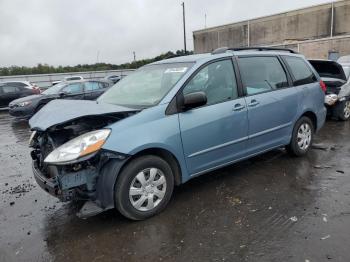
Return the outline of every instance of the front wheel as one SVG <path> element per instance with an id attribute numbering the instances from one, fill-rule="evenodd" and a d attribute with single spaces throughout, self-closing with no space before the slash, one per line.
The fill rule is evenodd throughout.
<path id="1" fill-rule="evenodd" d="M 126 217 L 133 220 L 142 220 L 160 213 L 166 206 L 170 200 L 173 191 L 174 183 L 174 178 L 172 170 L 167 162 L 156 156 L 142 156 L 131 161 L 123 170 L 119 176 L 115 188 L 115 204 L 118 211 Z"/>
<path id="2" fill-rule="evenodd" d="M 296 123 L 293 130 L 292 137 L 290 144 L 286 147 L 288 152 L 292 155 L 295 156 L 300 156 L 304 155 L 310 150 L 313 140 L 314 131 L 314 127 L 312 122 L 309 118 L 304 116 L 299 119 Z"/>

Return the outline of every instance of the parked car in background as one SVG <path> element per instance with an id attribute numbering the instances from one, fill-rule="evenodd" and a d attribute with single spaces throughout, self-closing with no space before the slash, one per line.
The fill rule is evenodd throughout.
<path id="1" fill-rule="evenodd" d="M 56 85 L 57 84 L 63 82 L 59 80 L 60 81 L 55 81 L 51 82 L 52 86 Z"/>
<path id="2" fill-rule="evenodd" d="M 343 121 L 349 120 L 350 116 L 350 89 L 349 70 L 348 72 L 349 67 L 343 66 L 337 62 L 328 60 L 308 60 L 310 62 L 321 77 L 322 80 L 326 86 L 326 92 L 325 103 L 327 107 L 328 115 L 329 115 Z M 346 70 L 347 74 L 345 73 L 344 69 Z"/>
<path id="3" fill-rule="evenodd" d="M 156 62 L 142 67 L 116 84 L 95 101 L 81 101 L 57 100 L 50 103 L 30 119 L 32 134 L 30 142 L 34 176 L 38 184 L 46 191 L 64 201 L 75 199 L 88 199 L 80 213 L 83 218 L 115 207 L 126 217 L 136 220 L 145 219 L 162 211 L 170 200 L 174 187 L 202 174 L 273 149 L 286 146 L 288 152 L 294 156 L 303 156 L 310 150 L 315 133 L 324 125 L 326 115 L 324 87 L 318 74 L 303 56 L 291 50 L 266 48 L 232 49 L 222 48 L 212 53 L 179 57 Z"/>
<path id="4" fill-rule="evenodd" d="M 56 99 L 69 99 L 90 100 L 94 100 L 97 98 L 111 86 L 114 84 L 110 81 L 94 80 L 79 80 L 75 81 L 62 82 L 52 87 L 37 95 L 33 95 L 14 100 L 9 105 L 9 111 L 10 115 L 17 117 L 26 118 L 30 117 L 37 112 L 50 101 Z"/>
<path id="5" fill-rule="evenodd" d="M 63 81 L 70 81 L 82 80 L 85 79 L 81 76 L 70 76 L 68 77 L 64 77 Z M 54 81 L 53 80 L 52 85 L 55 85 L 62 82 L 62 81 Z"/>
<path id="6" fill-rule="evenodd" d="M 25 81 L 11 81 L 7 82 L 1 82 L 0 85 L 0 108 L 7 108 L 10 102 L 16 99 L 24 97 L 35 94 L 40 94 L 40 89 L 35 85 L 29 82 Z"/>
<path id="7" fill-rule="evenodd" d="M 349 82 L 350 80 L 350 55 L 346 55 L 348 56 L 343 56 L 338 59 L 337 62 L 342 65 L 343 69 L 347 79 L 348 79 Z"/>
<path id="8" fill-rule="evenodd" d="M 70 77 L 66 77 L 65 76 L 64 81 L 70 81 L 83 80 L 83 77 L 81 76 L 68 76 Z"/>
<path id="9" fill-rule="evenodd" d="M 111 76 L 106 76 L 104 79 L 111 81 L 115 84 L 115 83 L 119 82 L 122 78 L 122 76 L 120 75 L 109 75 Z"/>

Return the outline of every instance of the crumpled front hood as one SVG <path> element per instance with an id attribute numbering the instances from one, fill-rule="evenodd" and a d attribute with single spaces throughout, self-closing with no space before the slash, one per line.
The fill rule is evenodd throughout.
<path id="1" fill-rule="evenodd" d="M 129 108 L 110 104 L 100 103 L 95 102 L 97 101 L 79 100 L 53 100 L 45 106 L 38 112 L 29 120 L 29 124 L 32 130 L 44 131 L 49 128 L 55 125 L 62 124 L 66 122 L 87 116 L 96 116 L 109 114 L 116 113 L 122 113 L 135 112 L 139 110 Z"/>

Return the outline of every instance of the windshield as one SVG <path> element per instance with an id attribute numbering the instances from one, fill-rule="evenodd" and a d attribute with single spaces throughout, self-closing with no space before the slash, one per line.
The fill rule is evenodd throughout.
<path id="1" fill-rule="evenodd" d="M 47 95 L 58 94 L 61 89 L 67 84 L 64 83 L 59 83 L 51 87 L 43 92 L 41 93 Z"/>
<path id="2" fill-rule="evenodd" d="M 121 80 L 101 96 L 98 100 L 100 102 L 132 107 L 149 107 L 158 104 L 160 101 L 178 81 L 192 65 L 191 63 L 174 63 L 170 64 L 162 64 L 145 66 L 139 69 L 130 75 Z"/>

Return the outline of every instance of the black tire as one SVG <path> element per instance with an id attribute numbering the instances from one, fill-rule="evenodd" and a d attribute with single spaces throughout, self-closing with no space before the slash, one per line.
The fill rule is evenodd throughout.
<path id="1" fill-rule="evenodd" d="M 302 116 L 296 123 L 294 127 L 290 144 L 286 146 L 287 152 L 293 156 L 297 156 L 297 157 L 305 155 L 310 149 L 312 145 L 315 128 L 311 119 L 305 116 Z M 311 138 L 309 143 L 307 147 L 303 148 L 298 144 L 299 140 L 298 135 L 298 133 L 302 125 L 308 125 L 310 128 L 310 134 Z"/>
<path id="2" fill-rule="evenodd" d="M 167 162 L 161 158 L 153 155 L 139 157 L 131 161 L 122 171 L 118 177 L 116 183 L 114 195 L 115 197 L 115 205 L 118 211 L 127 218 L 134 220 L 144 220 L 161 212 L 167 205 L 171 198 L 174 186 L 174 176 L 171 168 Z M 129 197 L 129 193 L 132 183 L 137 183 L 136 177 L 141 171 L 150 169 L 153 168 L 160 170 L 162 174 L 165 178 L 166 184 L 164 197 L 160 201 L 153 209 L 144 211 L 144 210 L 141 211 L 134 207 Z M 152 193 L 152 199 L 157 199 L 156 193 L 153 196 L 153 190 L 149 195 Z M 140 182 L 140 191 L 143 188 Z M 144 204 L 148 203 L 148 199 L 145 200 Z M 148 207 L 140 207 L 144 209 Z M 147 197 L 144 194 L 143 197 Z M 156 176 L 161 176 L 157 174 Z"/>
<path id="3" fill-rule="evenodd" d="M 350 101 L 348 100 L 340 102 L 335 106 L 334 111 L 334 116 L 338 118 L 338 120 L 342 121 L 346 121 L 350 119 Z"/>

